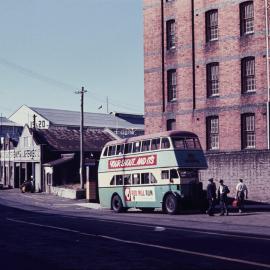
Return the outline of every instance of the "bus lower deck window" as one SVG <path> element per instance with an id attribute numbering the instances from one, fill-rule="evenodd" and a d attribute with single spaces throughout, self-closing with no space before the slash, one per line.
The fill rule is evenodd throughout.
<path id="1" fill-rule="evenodd" d="M 131 185 L 131 175 L 124 175 L 124 185 Z"/>
<path id="2" fill-rule="evenodd" d="M 141 176 L 141 184 L 149 184 L 149 173 L 142 173 Z"/>
<path id="3" fill-rule="evenodd" d="M 161 173 L 161 179 L 169 179 L 169 171 L 167 170 L 163 170 Z"/>
<path id="4" fill-rule="evenodd" d="M 157 179 L 155 177 L 151 172 L 150 175 L 150 183 L 153 183 L 151 184 L 156 183 L 157 183 Z"/>
<path id="5" fill-rule="evenodd" d="M 123 179 L 122 175 L 117 175 L 116 178 L 116 185 L 123 185 Z"/>
<path id="6" fill-rule="evenodd" d="M 135 185 L 141 184 L 140 183 L 140 174 L 133 174 L 132 177 L 132 184 Z"/>

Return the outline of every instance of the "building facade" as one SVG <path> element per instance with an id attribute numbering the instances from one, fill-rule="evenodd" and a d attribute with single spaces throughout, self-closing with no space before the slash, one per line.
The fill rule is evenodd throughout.
<path id="1" fill-rule="evenodd" d="M 208 157 L 209 169 L 201 175 L 204 182 L 209 177 L 222 178 L 232 186 L 238 177 L 244 178 L 250 186 L 257 190 L 254 180 L 258 181 L 260 187 L 266 185 L 266 179 L 270 179 L 269 163 L 270 159 L 269 152 L 264 150 L 269 149 L 269 86 L 268 11 L 268 1 L 262 0 L 247 1 L 236 0 L 144 0 L 144 52 L 145 60 L 144 64 L 145 82 L 145 133 L 149 133 L 175 129 L 192 131 L 199 135 L 203 147 Z M 256 200 L 270 200 L 270 195 L 260 194 L 256 191 L 253 195 Z M 263 168 L 259 168 L 263 164 L 269 164 Z"/>

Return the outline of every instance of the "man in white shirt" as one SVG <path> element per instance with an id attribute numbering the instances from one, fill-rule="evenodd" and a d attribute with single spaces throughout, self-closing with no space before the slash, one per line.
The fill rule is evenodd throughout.
<path id="1" fill-rule="evenodd" d="M 238 201 L 238 206 L 240 214 L 243 210 L 244 206 L 244 201 L 245 197 L 247 200 L 248 196 L 248 191 L 247 186 L 243 183 L 243 179 L 239 179 L 239 182 L 236 187 L 236 197 Z"/>

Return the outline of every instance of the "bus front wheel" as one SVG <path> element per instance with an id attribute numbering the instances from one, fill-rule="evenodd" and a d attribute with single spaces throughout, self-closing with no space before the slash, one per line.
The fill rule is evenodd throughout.
<path id="1" fill-rule="evenodd" d="M 118 213 L 123 212 L 124 210 L 122 201 L 119 195 L 118 196 L 117 194 L 113 196 L 112 199 L 112 207 L 113 211 L 117 212 Z"/>
<path id="2" fill-rule="evenodd" d="M 164 211 L 168 214 L 172 215 L 177 214 L 177 213 L 179 209 L 179 203 L 177 198 L 172 194 L 168 194 L 165 199 L 163 209 L 164 207 Z"/>

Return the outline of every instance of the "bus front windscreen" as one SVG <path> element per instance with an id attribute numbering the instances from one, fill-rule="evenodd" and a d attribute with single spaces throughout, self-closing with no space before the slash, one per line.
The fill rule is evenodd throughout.
<path id="1" fill-rule="evenodd" d="M 186 138 L 180 137 L 173 137 L 172 140 L 174 149 L 182 149 L 197 150 L 201 150 L 201 146 L 198 138 L 196 137 L 190 137 Z"/>

